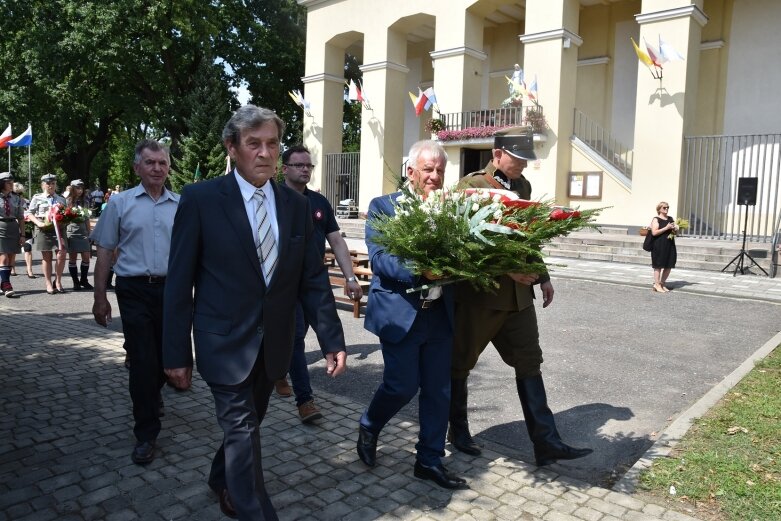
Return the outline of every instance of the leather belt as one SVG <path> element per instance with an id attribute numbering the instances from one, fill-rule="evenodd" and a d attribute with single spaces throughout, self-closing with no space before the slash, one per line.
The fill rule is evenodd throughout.
<path id="1" fill-rule="evenodd" d="M 442 299 L 440 298 L 436 298 L 438 299 L 425 299 L 421 300 L 421 304 L 420 309 L 429 309 L 432 307 Z"/>
<path id="2" fill-rule="evenodd" d="M 136 276 L 124 277 L 118 276 L 117 278 L 125 279 L 150 284 L 161 284 L 165 282 L 166 276 L 147 275 L 142 276 Z"/>

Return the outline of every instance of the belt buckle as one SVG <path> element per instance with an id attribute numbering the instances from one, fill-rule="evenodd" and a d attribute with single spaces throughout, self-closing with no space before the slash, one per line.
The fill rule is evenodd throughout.
<path id="1" fill-rule="evenodd" d="M 433 306 L 433 304 L 434 300 L 424 299 L 421 304 L 421 309 L 427 309 Z"/>
<path id="2" fill-rule="evenodd" d="M 149 275 L 147 280 L 149 285 L 150 284 L 157 284 L 161 283 L 161 281 L 162 277 L 160 276 L 153 275 Z"/>

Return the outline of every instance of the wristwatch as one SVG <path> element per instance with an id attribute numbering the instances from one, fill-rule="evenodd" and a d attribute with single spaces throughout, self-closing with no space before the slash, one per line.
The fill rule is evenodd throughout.
<path id="1" fill-rule="evenodd" d="M 347 277 L 346 280 L 348 282 L 355 282 L 357 280 L 355 276 L 349 276 L 351 277 Z"/>

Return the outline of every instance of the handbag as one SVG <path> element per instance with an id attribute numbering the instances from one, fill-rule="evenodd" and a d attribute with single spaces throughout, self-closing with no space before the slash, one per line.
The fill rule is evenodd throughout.
<path id="1" fill-rule="evenodd" d="M 645 236 L 642 248 L 647 252 L 651 252 L 653 248 L 653 243 L 656 237 L 652 234 L 652 228 L 653 220 L 650 227 L 649 225 L 648 233 Z"/>

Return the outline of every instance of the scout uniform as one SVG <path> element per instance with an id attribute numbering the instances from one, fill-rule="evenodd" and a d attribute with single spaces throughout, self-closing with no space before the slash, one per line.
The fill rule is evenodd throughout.
<path id="1" fill-rule="evenodd" d="M 45 220 L 51 208 L 54 204 L 60 204 L 64 207 L 67 203 L 62 196 L 55 193 L 50 196 L 48 193 L 44 192 L 33 195 L 28 207 L 28 212 L 40 220 Z M 56 232 L 53 226 L 46 229 L 36 227 L 34 232 L 33 249 L 36 251 L 47 251 L 58 250 L 59 246 L 57 243 Z M 56 181 L 56 177 L 50 173 L 41 177 L 41 182 L 49 182 Z M 67 241 L 64 227 L 60 229 L 62 240 Z"/>
<path id="2" fill-rule="evenodd" d="M 5 255 L 5 264 L 0 267 L 0 293 L 10 297 L 14 296 L 14 291 L 10 281 L 11 268 L 9 255 L 18 253 L 20 250 L 21 240 L 24 236 L 24 214 L 23 201 L 13 190 L 13 176 L 8 172 L 1 172 L 0 177 L 0 188 L 5 189 L 9 183 L 11 189 L 6 193 L 0 193 L 0 253 Z"/>
<path id="3" fill-rule="evenodd" d="M 89 254 L 91 250 L 89 239 L 88 221 L 89 217 L 85 217 L 81 222 L 72 222 L 68 224 L 66 229 L 67 243 L 67 248 L 71 258 L 68 267 L 74 286 L 74 290 L 78 291 L 82 289 L 89 290 L 93 290 L 88 278 L 89 264 Z M 82 191 L 81 199 L 77 201 L 70 197 L 69 205 L 72 207 L 80 207 L 84 210 L 89 208 L 88 198 L 86 192 Z M 84 188 L 84 183 L 79 178 L 70 182 L 70 188 L 71 194 L 76 187 Z M 76 263 L 77 253 L 83 253 L 80 268 L 80 276 Z"/>

